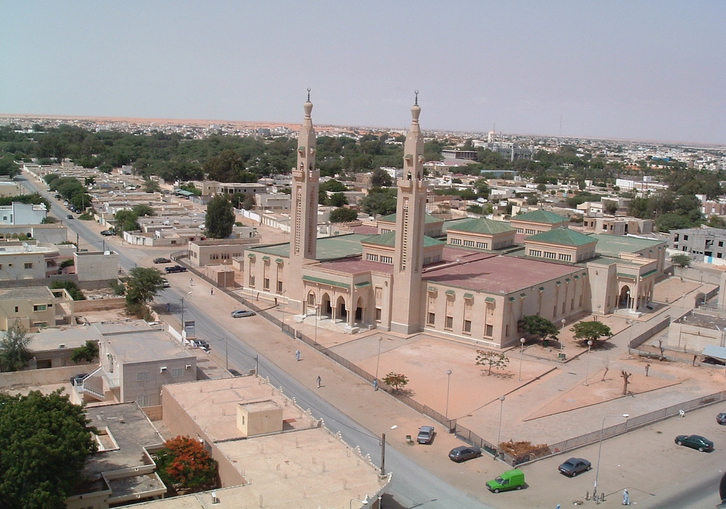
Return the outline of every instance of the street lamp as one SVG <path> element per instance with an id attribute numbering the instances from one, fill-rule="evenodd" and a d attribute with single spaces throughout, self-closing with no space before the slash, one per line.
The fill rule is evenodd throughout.
<path id="1" fill-rule="evenodd" d="M 505 400 L 505 396 L 503 395 L 499 397 L 500 405 L 500 412 L 498 429 L 497 440 L 496 449 L 498 452 L 500 448 L 501 438 L 501 427 L 502 423 L 503 405 Z"/>
<path id="2" fill-rule="evenodd" d="M 519 376 L 518 380 L 521 381 L 522 366 L 523 360 L 523 349 L 525 341 L 525 338 L 521 338 L 520 341 L 521 345 L 520 350 L 520 359 Z"/>
<path id="3" fill-rule="evenodd" d="M 447 388 L 446 407 L 445 416 L 448 420 L 449 399 L 450 383 L 450 379 L 452 372 L 449 368 L 446 372 L 448 378 L 447 383 Z"/>
<path id="4" fill-rule="evenodd" d="M 183 296 L 180 300 L 181 300 L 181 331 L 182 343 L 184 346 L 184 342 L 186 338 L 184 320 L 184 301 L 186 297 Z M 187 292 L 187 296 L 191 296 L 192 295 L 192 291 Z"/>
<path id="5" fill-rule="evenodd" d="M 282 309 L 282 316 L 281 327 L 281 331 L 284 331 L 285 314 L 286 304 L 285 304 Z M 283 301 L 286 297 L 286 290 L 284 290 L 283 293 Z"/>
<path id="6" fill-rule="evenodd" d="M 563 319 L 561 319 L 561 335 L 564 330 L 564 326 L 565 326 L 566 321 L 563 317 Z M 561 337 L 560 339 L 561 349 L 561 353 L 563 353 L 564 347 L 563 339 Z"/>
<path id="7" fill-rule="evenodd" d="M 315 342 L 317 345 L 317 330 L 318 312 L 318 305 L 316 302 L 315 307 Z"/>
<path id="8" fill-rule="evenodd" d="M 588 348 L 587 360 L 586 377 L 584 385 L 587 386 L 588 384 L 589 371 L 590 355 L 591 347 L 593 343 L 591 339 L 587 342 Z"/>
<path id="9" fill-rule="evenodd" d="M 599 471 L 600 462 L 605 422 L 608 417 L 622 417 L 626 419 L 629 417 L 629 414 L 615 414 L 613 415 L 607 415 L 603 418 L 599 442 L 599 446 L 597 463 L 596 470 L 596 475 L 594 483 L 593 497 L 596 501 L 596 503 L 600 503 L 597 500 L 597 491 Z"/>

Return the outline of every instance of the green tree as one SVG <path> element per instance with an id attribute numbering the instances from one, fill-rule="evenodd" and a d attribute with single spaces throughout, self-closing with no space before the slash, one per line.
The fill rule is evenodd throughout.
<path id="1" fill-rule="evenodd" d="M 574 334 L 574 338 L 583 342 L 592 341 L 595 346 L 599 340 L 604 337 L 604 341 L 612 337 L 611 329 L 606 325 L 598 321 L 583 321 L 577 323 L 570 329 Z"/>
<path id="2" fill-rule="evenodd" d="M 144 191 L 147 193 L 151 193 L 160 192 L 161 188 L 159 182 L 155 180 L 147 179 L 144 184 Z"/>
<path id="3" fill-rule="evenodd" d="M 384 170 L 379 168 L 373 171 L 371 175 L 371 186 L 377 188 L 386 187 L 390 187 L 392 184 L 392 179 L 389 173 Z"/>
<path id="4" fill-rule="evenodd" d="M 395 213 L 397 204 L 396 201 L 396 189 L 385 189 L 378 192 L 373 192 L 373 189 L 367 196 L 361 200 L 361 209 L 365 212 L 371 215 L 387 215 Z"/>
<path id="5" fill-rule="evenodd" d="M 544 343 L 549 339 L 556 339 L 559 332 L 554 323 L 547 319 L 538 315 L 529 315 L 518 321 L 518 325 L 519 329 L 528 334 L 534 335 L 540 337 Z"/>
<path id="6" fill-rule="evenodd" d="M 329 218 L 331 223 L 344 223 L 354 221 L 356 220 L 358 215 L 356 211 L 352 209 L 341 207 L 339 207 L 330 212 Z"/>
<path id="7" fill-rule="evenodd" d="M 212 238 L 228 238 L 232 233 L 235 220 L 234 207 L 226 195 L 217 195 L 210 200 L 207 206 L 205 225 L 206 234 Z"/>
<path id="8" fill-rule="evenodd" d="M 502 353 L 484 350 L 477 350 L 476 365 L 481 365 L 488 366 L 488 376 L 492 374 L 492 369 L 504 369 L 509 362 L 509 359 Z"/>
<path id="9" fill-rule="evenodd" d="M 679 267 L 684 268 L 690 266 L 692 259 L 688 255 L 684 254 L 676 254 L 671 256 L 671 262 L 675 265 Z"/>
<path id="10" fill-rule="evenodd" d="M 154 454 L 158 474 L 167 486 L 173 487 L 175 490 L 184 489 L 190 492 L 197 492 L 214 488 L 217 476 L 217 462 L 210 457 L 203 445 L 199 441 L 186 436 L 180 436 L 165 441 L 164 447 Z"/>
<path id="11" fill-rule="evenodd" d="M 66 280 L 56 280 L 51 283 L 51 289 L 66 289 L 74 301 L 86 300 L 85 296 L 74 281 Z"/>
<path id="12" fill-rule="evenodd" d="M 118 236 L 123 236 L 123 232 L 140 230 L 140 226 L 138 222 L 138 215 L 132 211 L 128 210 L 122 210 L 115 213 L 115 231 Z"/>
<path id="13" fill-rule="evenodd" d="M 726 222 L 723 218 L 716 215 L 711 215 L 708 220 L 706 224 L 710 227 L 717 228 L 726 229 Z"/>
<path id="14" fill-rule="evenodd" d="M 17 319 L 13 322 L 4 334 L 4 338 L 0 342 L 0 371 L 6 372 L 9 371 L 16 371 L 26 366 L 28 361 L 32 357 L 27 347 L 31 338 L 28 337 L 24 328 Z"/>
<path id="15" fill-rule="evenodd" d="M 329 198 L 328 203 L 329 205 L 335 207 L 341 207 L 348 204 L 348 198 L 342 193 L 335 193 Z"/>
<path id="16" fill-rule="evenodd" d="M 146 305 L 164 288 L 164 278 L 159 270 L 155 268 L 136 267 L 130 270 L 126 293 L 126 308 L 129 313 L 139 316 L 145 315 L 147 311 Z"/>
<path id="17" fill-rule="evenodd" d="M 99 349 L 97 341 L 87 340 L 84 346 L 74 349 L 71 356 L 71 360 L 75 363 L 79 363 L 83 361 L 90 363 L 91 362 L 98 357 Z"/>
<path id="18" fill-rule="evenodd" d="M 65 499 L 73 494 L 74 487 L 82 480 L 82 471 L 88 455 L 96 451 L 96 442 L 91 434 L 98 431 L 89 425 L 89 421 L 82 407 L 70 403 L 69 398 L 59 390 L 45 396 L 38 391 L 32 391 L 27 396 L 0 394 L 0 467 L 0 506 L 11 508 L 48 509 L 65 507 Z"/>
<path id="19" fill-rule="evenodd" d="M 152 207 L 148 205 L 142 204 L 138 204 L 132 207 L 132 212 L 138 216 L 136 217 L 150 216 L 154 216 L 154 211 Z"/>
<path id="20" fill-rule="evenodd" d="M 409 380 L 405 374 L 390 372 L 383 378 L 383 382 L 392 387 L 393 391 L 398 391 L 404 388 L 408 384 Z"/>

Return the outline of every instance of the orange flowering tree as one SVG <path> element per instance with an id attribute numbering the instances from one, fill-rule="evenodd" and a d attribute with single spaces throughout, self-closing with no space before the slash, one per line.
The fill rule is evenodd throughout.
<path id="1" fill-rule="evenodd" d="M 163 448 L 154 454 L 159 475 L 167 486 L 172 486 L 177 490 L 182 489 L 192 492 L 201 491 L 215 487 L 217 478 L 217 462 L 209 456 L 202 443 L 187 436 L 179 436 L 166 441 Z"/>

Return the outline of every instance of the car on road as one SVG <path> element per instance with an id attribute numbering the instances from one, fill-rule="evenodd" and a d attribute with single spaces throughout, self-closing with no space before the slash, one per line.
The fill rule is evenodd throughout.
<path id="1" fill-rule="evenodd" d="M 234 318 L 239 318 L 253 316 L 257 313 L 254 312 L 249 310 L 244 310 L 240 309 L 232 312 L 231 315 Z"/>
<path id="2" fill-rule="evenodd" d="M 171 287 L 167 279 L 166 278 L 162 278 L 162 287 L 165 288 L 169 288 Z"/>
<path id="3" fill-rule="evenodd" d="M 573 458 L 575 457 L 569 459 L 560 465 L 559 464 L 558 470 L 563 474 L 571 477 L 575 477 L 580 473 L 585 472 L 591 469 L 591 463 L 587 460 L 580 458 Z"/>
<path id="4" fill-rule="evenodd" d="M 165 268 L 166 273 L 173 273 L 186 272 L 188 268 L 178 265 L 174 265 L 176 266 L 166 267 Z"/>
<path id="5" fill-rule="evenodd" d="M 99 233 L 103 236 L 113 236 L 116 234 L 111 230 L 104 230 Z"/>
<path id="6" fill-rule="evenodd" d="M 471 446 L 460 446 L 453 449 L 449 452 L 449 458 L 453 461 L 459 463 L 471 459 L 476 458 L 482 455 L 481 449 L 478 447 L 473 445 Z"/>
<path id="7" fill-rule="evenodd" d="M 229 373 L 236 377 L 239 377 L 243 375 L 238 371 L 234 369 L 231 368 L 227 371 L 229 371 Z"/>
<path id="8" fill-rule="evenodd" d="M 67 217 L 67 219 L 74 219 L 74 216 L 72 214 L 68 214 Z"/>
<path id="9" fill-rule="evenodd" d="M 417 442 L 420 444 L 430 444 L 433 440 L 435 434 L 435 430 L 433 426 L 423 426 L 419 428 L 419 432 L 417 438 Z"/>
<path id="10" fill-rule="evenodd" d="M 721 425 L 726 425 L 726 413 L 719 413 L 716 418 L 717 423 Z"/>
<path id="11" fill-rule="evenodd" d="M 191 341 L 192 346 L 195 347 L 199 348 L 205 351 L 205 352 L 209 352 L 210 348 L 210 347 L 209 343 L 205 340 L 200 339 L 196 339 Z"/>
<path id="12" fill-rule="evenodd" d="M 706 438 L 702 436 L 698 435 L 678 435 L 675 439 L 675 443 L 678 445 L 684 446 L 699 450 L 701 452 L 712 452 L 714 449 L 714 443 Z"/>
<path id="13" fill-rule="evenodd" d="M 70 378 L 70 382 L 72 386 L 77 386 L 81 385 L 83 381 L 89 375 L 86 373 L 80 373 Z"/>
<path id="14" fill-rule="evenodd" d="M 162 257 L 158 257 L 158 258 L 153 259 L 153 263 L 156 264 L 162 264 L 171 263 L 171 260 L 167 258 Z"/>

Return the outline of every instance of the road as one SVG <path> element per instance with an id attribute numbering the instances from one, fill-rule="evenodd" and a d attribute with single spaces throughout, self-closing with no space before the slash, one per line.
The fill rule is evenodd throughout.
<path id="1" fill-rule="evenodd" d="M 358 445 L 364 455 L 369 454 L 375 464 L 380 465 L 381 457 L 380 438 L 350 418 L 315 392 L 311 391 L 259 352 L 255 351 L 232 331 L 222 326 L 215 319 L 200 311 L 193 299 L 185 299 L 185 320 L 194 319 L 198 336 L 206 337 L 216 351 L 224 351 L 226 337 L 229 366 L 244 372 L 255 366 L 255 358 L 259 358 L 259 375 L 269 377 L 272 384 L 283 389 L 286 395 L 293 397 L 302 408 L 310 408 L 316 418 L 323 418 L 326 426 L 333 432 L 340 432 L 345 441 L 354 446 Z M 384 499 L 384 508 L 395 508 L 490 508 L 453 487 L 390 446 L 386 451 L 386 472 L 393 472 L 392 482 L 388 490 L 391 496 Z M 51 215 L 64 220 L 64 224 L 91 247 L 102 249 L 104 239 L 83 221 L 63 219 L 68 213 L 53 196 L 23 174 L 19 179 L 30 192 L 39 192 L 52 203 Z M 142 249 L 114 245 L 114 250 L 118 251 L 120 264 L 126 272 L 150 257 Z M 158 299 L 166 302 L 178 302 L 188 294 L 183 290 L 172 287 L 162 292 Z M 175 306 L 176 314 L 180 315 L 181 306 Z"/>

